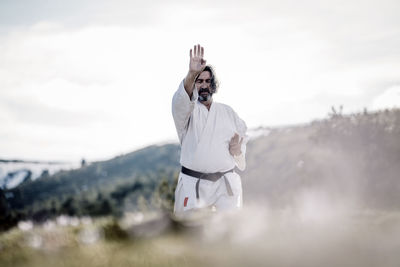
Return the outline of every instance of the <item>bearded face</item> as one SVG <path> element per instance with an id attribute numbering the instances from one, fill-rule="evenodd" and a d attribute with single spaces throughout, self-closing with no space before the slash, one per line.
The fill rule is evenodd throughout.
<path id="1" fill-rule="evenodd" d="M 204 102 L 206 102 L 210 100 L 212 96 L 211 83 L 211 75 L 209 71 L 203 71 L 196 80 L 195 82 L 195 86 L 198 91 L 199 95 L 199 101 Z"/>

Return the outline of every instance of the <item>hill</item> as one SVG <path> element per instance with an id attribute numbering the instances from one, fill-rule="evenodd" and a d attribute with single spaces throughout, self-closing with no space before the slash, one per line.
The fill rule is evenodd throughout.
<path id="1" fill-rule="evenodd" d="M 247 156 L 247 169 L 242 175 L 244 194 L 244 203 L 257 203 L 274 208 L 309 204 L 312 210 L 316 205 L 360 207 L 370 209 L 400 209 L 399 183 L 400 163 L 400 109 L 395 109 L 371 113 L 366 112 L 348 115 L 344 115 L 334 112 L 326 119 L 303 125 L 289 127 L 257 129 L 257 136 L 248 142 Z M 119 215 L 128 210 L 160 208 L 170 210 L 173 202 L 173 194 L 179 167 L 179 157 L 180 149 L 178 143 L 159 146 L 152 146 L 105 161 L 99 162 L 71 171 L 62 171 L 53 175 L 26 182 L 15 188 L 2 192 L 0 208 L 4 210 L 5 218 L 14 222 L 22 218 L 31 218 L 41 220 L 59 214 L 99 216 L 109 214 Z"/>
<path id="2" fill-rule="evenodd" d="M 22 183 L 18 187 L 1 191 L 2 204 L 0 209 L 4 211 L 5 216 L 14 223 L 19 219 L 30 218 L 41 221 L 53 216 L 61 214 L 78 215 L 104 215 L 109 214 L 120 215 L 129 205 L 131 209 L 134 202 L 133 209 L 137 209 L 136 204 L 139 197 L 144 202 L 152 201 L 155 196 L 155 191 L 160 185 L 160 190 L 167 190 L 166 194 L 172 190 L 167 185 L 173 184 L 179 167 L 179 147 L 176 143 L 160 146 L 152 146 L 124 155 L 119 156 L 107 161 L 98 162 L 76 169 L 68 171 L 61 171 L 53 175 L 46 175 L 35 180 Z"/>
<path id="3" fill-rule="evenodd" d="M 338 204 L 358 207 L 376 209 L 400 209 L 400 203 L 400 175 L 400 109 L 395 109 L 371 113 L 364 112 L 345 116 L 334 112 L 326 119 L 301 126 L 272 129 L 267 136 L 263 136 L 249 143 L 247 158 L 248 165 L 244 176 L 244 198 L 251 202 L 263 202 L 267 205 L 275 207 L 284 207 L 288 205 L 296 205 L 307 197 L 309 201 L 326 202 L 328 206 Z"/>
<path id="4" fill-rule="evenodd" d="M 35 180 L 42 176 L 48 175 L 52 175 L 61 170 L 69 170 L 74 169 L 79 167 L 79 163 L 61 162 L 30 161 L 22 160 L 18 160 L 0 159 L 0 189 L 10 189 L 15 187 L 29 180 Z"/>

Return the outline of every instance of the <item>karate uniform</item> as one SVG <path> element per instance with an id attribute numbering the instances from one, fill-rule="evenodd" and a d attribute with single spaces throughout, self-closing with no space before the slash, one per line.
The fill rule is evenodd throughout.
<path id="1" fill-rule="evenodd" d="M 181 146 L 181 154 L 180 161 L 181 165 L 187 168 L 198 172 L 207 173 L 224 172 L 232 169 L 236 166 L 243 171 L 245 167 L 245 160 L 246 144 L 248 140 L 246 133 L 247 128 L 245 122 L 239 118 L 232 108 L 227 105 L 213 101 L 209 111 L 205 105 L 198 101 L 198 92 L 194 88 L 191 100 L 184 87 L 184 81 L 182 81 L 172 100 L 172 113 L 180 142 Z M 196 198 L 196 182 L 198 182 L 198 178 L 187 175 L 180 172 L 175 194 L 174 214 L 178 215 L 182 215 L 187 212 L 206 207 L 214 206 L 219 210 L 232 210 L 241 208 L 242 204 L 242 189 L 240 176 L 235 172 L 226 173 L 223 177 L 215 182 L 206 180 L 200 180 L 199 189 L 199 199 Z M 236 158 L 229 153 L 229 142 L 236 132 L 242 140 L 241 150 L 242 154 Z M 229 182 L 233 195 L 228 194 L 227 181 Z"/>

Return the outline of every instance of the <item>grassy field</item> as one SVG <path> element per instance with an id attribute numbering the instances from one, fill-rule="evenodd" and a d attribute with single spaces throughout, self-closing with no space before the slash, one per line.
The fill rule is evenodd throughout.
<path id="1" fill-rule="evenodd" d="M 31 266 L 35 267 L 60 266 L 247 266 L 356 266 L 364 267 L 373 266 L 389 266 L 398 267 L 400 262 L 400 214 L 396 212 L 370 211 L 347 211 L 312 214 L 290 209 L 274 211 L 254 207 L 250 207 L 237 214 L 212 215 L 195 226 L 175 222 L 167 216 L 135 214 L 128 214 L 123 220 L 115 221 L 112 217 L 93 220 L 63 217 L 37 226 L 26 222 L 0 236 L 0 266 Z"/>

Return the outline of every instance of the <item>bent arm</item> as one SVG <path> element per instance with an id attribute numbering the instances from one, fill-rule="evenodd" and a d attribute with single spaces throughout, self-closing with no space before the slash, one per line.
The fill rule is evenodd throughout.
<path id="1" fill-rule="evenodd" d="M 189 71 L 184 80 L 184 86 L 185 90 L 190 98 L 192 98 L 194 89 L 194 85 L 196 77 L 197 77 L 198 73 L 193 72 Z"/>
<path id="2" fill-rule="evenodd" d="M 194 86 L 195 80 L 198 74 L 205 68 L 206 60 L 203 59 L 204 53 L 204 48 L 199 45 L 193 47 L 194 51 L 190 50 L 190 56 L 189 69 L 188 73 L 185 78 L 181 83 L 178 89 L 173 97 L 172 104 L 172 113 L 180 142 L 182 144 L 183 139 L 187 131 L 190 118 L 192 112 L 194 108 L 195 102 L 198 98 L 198 94 L 197 90 L 194 90 Z"/>
<path id="3" fill-rule="evenodd" d="M 199 45 L 195 46 L 194 47 L 193 55 L 192 53 L 192 48 L 190 51 L 190 56 L 189 71 L 184 81 L 184 87 L 186 91 L 190 98 L 192 98 L 193 91 L 194 85 L 196 78 L 202 71 L 205 68 L 206 64 L 206 60 L 203 58 L 204 54 L 204 48 Z"/>
<path id="4" fill-rule="evenodd" d="M 245 158 L 247 142 L 249 141 L 249 137 L 246 133 L 247 131 L 247 127 L 244 121 L 235 113 L 234 114 L 235 118 L 235 122 L 237 133 L 238 133 L 240 138 L 242 138 L 241 145 L 241 152 L 239 155 L 235 156 L 234 157 L 235 162 L 239 170 L 243 171 L 246 167 L 246 158 Z"/>
<path id="5" fill-rule="evenodd" d="M 238 156 L 234 156 L 234 158 L 236 165 L 237 166 L 239 170 L 244 171 L 246 167 L 246 165 L 245 152 L 243 152 Z"/>
<path id="6" fill-rule="evenodd" d="M 184 86 L 185 80 L 183 80 L 180 84 L 178 89 L 175 93 L 172 100 L 172 113 L 175 125 L 180 142 L 182 144 L 183 139 L 187 131 L 190 117 L 195 105 L 195 101 L 197 101 L 198 95 L 196 90 L 192 91 L 192 96 L 190 97 Z"/>

